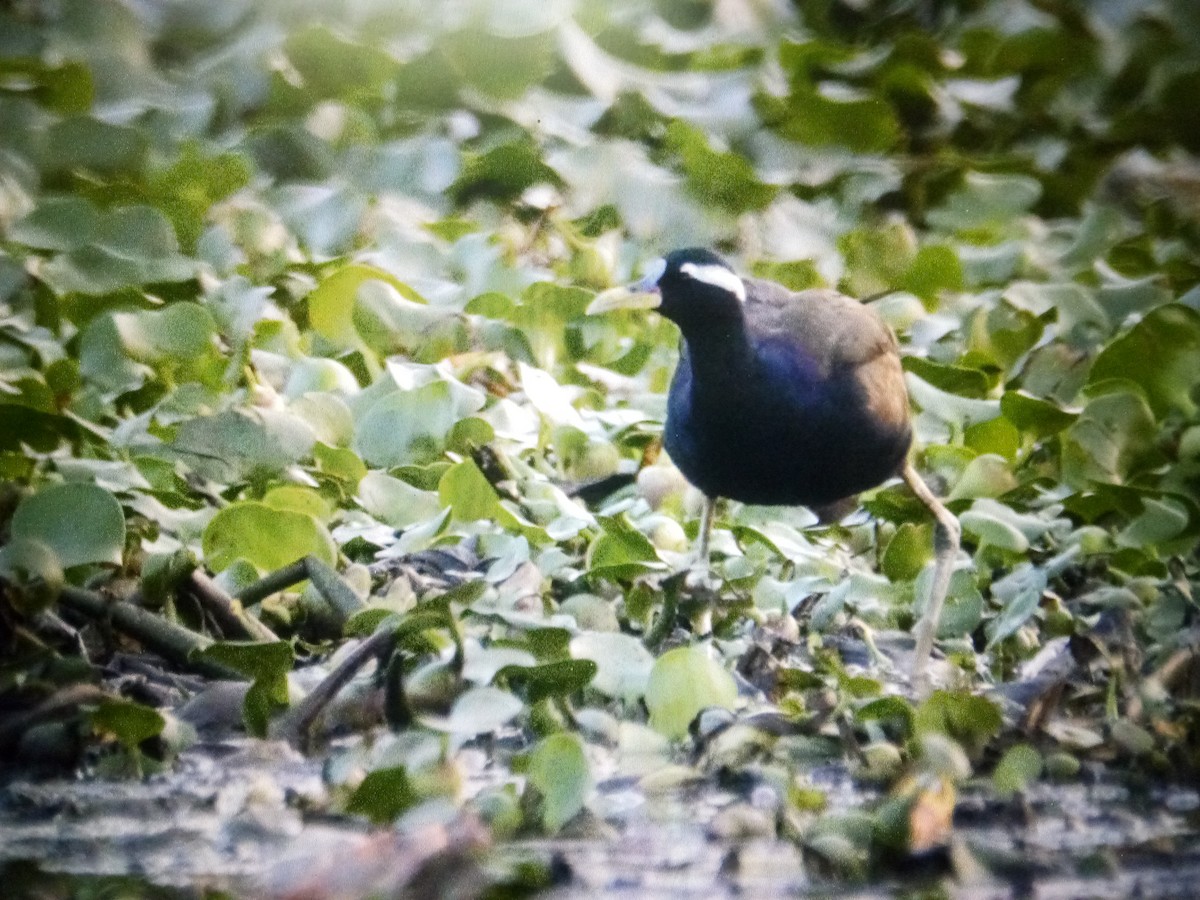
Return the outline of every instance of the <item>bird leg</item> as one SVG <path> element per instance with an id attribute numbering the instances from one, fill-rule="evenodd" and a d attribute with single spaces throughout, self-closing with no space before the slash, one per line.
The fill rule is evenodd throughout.
<path id="1" fill-rule="evenodd" d="M 936 521 L 935 540 L 935 568 L 924 612 L 916 627 L 916 639 L 911 677 L 914 689 L 919 696 L 927 692 L 927 668 L 938 629 L 942 607 L 948 592 L 951 577 L 961 538 L 961 527 L 958 520 L 934 494 L 910 462 L 906 462 L 901 474 L 902 478 L 920 501 L 929 509 Z"/>
<path id="2" fill-rule="evenodd" d="M 685 582 L 689 589 L 705 599 L 702 609 L 692 623 L 697 635 L 710 635 L 712 631 L 712 619 L 713 607 L 717 593 L 717 584 L 712 575 L 709 557 L 711 532 L 715 514 L 716 498 L 704 493 L 700 525 L 695 559 L 691 562 Z"/>
<path id="3" fill-rule="evenodd" d="M 710 537 L 715 514 L 716 498 L 704 494 L 702 514 L 698 539 L 698 563 L 706 569 L 709 564 L 709 549 Z"/>

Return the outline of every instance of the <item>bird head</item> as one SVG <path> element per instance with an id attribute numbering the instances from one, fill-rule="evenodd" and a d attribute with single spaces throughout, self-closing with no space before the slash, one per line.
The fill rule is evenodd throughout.
<path id="1" fill-rule="evenodd" d="M 746 284 L 718 254 L 704 248 L 688 248 L 673 251 L 648 266 L 641 280 L 628 287 L 602 293 L 588 308 L 589 313 L 598 313 L 620 308 L 658 308 L 661 313 L 682 327 L 691 322 L 707 322 L 741 315 L 741 306 L 746 297 Z"/>

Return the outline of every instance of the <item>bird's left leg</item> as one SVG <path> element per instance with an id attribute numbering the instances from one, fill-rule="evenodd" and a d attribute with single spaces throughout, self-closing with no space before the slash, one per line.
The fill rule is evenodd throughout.
<path id="1" fill-rule="evenodd" d="M 709 548 L 711 532 L 715 514 L 716 498 L 704 493 L 702 514 L 698 539 L 698 565 L 708 568 L 709 563 Z"/>
<path id="2" fill-rule="evenodd" d="M 948 590 L 961 539 L 961 526 L 957 519 L 934 494 L 911 463 L 907 461 L 901 474 L 904 481 L 923 504 L 930 510 L 936 521 L 935 542 L 935 564 L 933 577 L 924 612 L 916 627 L 916 637 L 912 673 L 912 683 L 917 695 L 923 695 L 928 691 L 927 670 L 939 624 L 941 612 Z"/>

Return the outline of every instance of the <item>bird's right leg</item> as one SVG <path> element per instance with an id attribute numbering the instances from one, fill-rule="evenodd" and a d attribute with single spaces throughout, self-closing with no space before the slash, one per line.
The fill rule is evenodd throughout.
<path id="1" fill-rule="evenodd" d="M 916 639 L 911 677 L 914 690 L 919 696 L 928 692 L 927 669 L 939 625 L 941 612 L 948 590 L 961 539 L 961 524 L 931 490 L 910 462 L 906 462 L 901 477 L 921 502 L 930 510 L 936 521 L 934 573 L 924 612 L 916 627 Z"/>
<path id="2" fill-rule="evenodd" d="M 696 556 L 691 563 L 685 581 L 688 588 L 696 594 L 706 599 L 700 612 L 692 622 L 696 634 L 703 635 L 711 634 L 713 606 L 718 593 L 718 584 L 711 571 L 710 548 L 710 538 L 715 515 L 716 498 L 704 493 L 703 505 L 697 542 Z"/>

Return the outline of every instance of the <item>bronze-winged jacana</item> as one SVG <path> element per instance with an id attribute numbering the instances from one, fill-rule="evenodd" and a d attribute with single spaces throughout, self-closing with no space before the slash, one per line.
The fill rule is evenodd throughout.
<path id="1" fill-rule="evenodd" d="M 855 495 L 894 476 L 900 476 L 936 519 L 937 555 L 931 590 L 916 635 L 912 681 L 921 690 L 960 538 L 959 524 L 907 460 L 911 439 L 909 403 L 896 341 L 891 331 L 872 309 L 831 289 L 794 292 L 772 281 L 739 277 L 719 255 L 703 248 L 678 249 L 655 263 L 632 289 L 602 293 L 588 310 L 593 314 L 627 306 L 655 308 L 679 327 L 682 337 L 679 362 L 670 387 L 663 441 L 668 454 L 686 478 L 704 493 L 706 500 L 699 541 L 700 557 L 706 559 L 714 503 L 717 496 L 754 504 L 822 507 Z"/>

